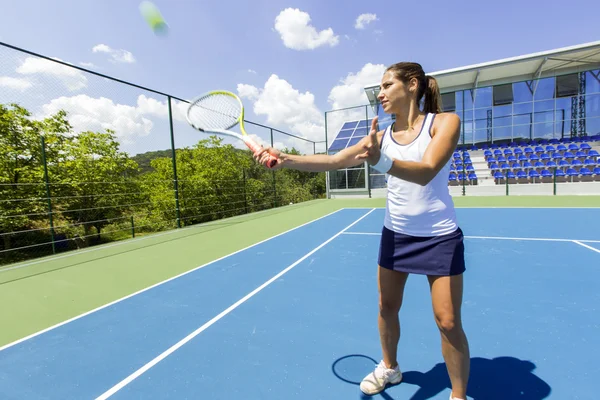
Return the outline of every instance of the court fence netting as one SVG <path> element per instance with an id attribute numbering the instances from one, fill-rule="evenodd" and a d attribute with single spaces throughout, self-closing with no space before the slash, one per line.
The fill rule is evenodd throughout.
<path id="1" fill-rule="evenodd" d="M 250 150 L 231 139 L 201 134 L 190 127 L 185 118 L 187 100 L 92 71 L 98 67 L 84 63 L 80 66 L 38 54 L 0 42 L 0 196 L 0 266 L 16 262 L 240 215 L 326 197 L 325 174 L 286 170 L 270 171 L 254 162 Z M 247 129 L 260 143 L 299 154 L 313 154 L 324 151 L 324 142 L 311 140 L 251 121 L 245 121 Z"/>

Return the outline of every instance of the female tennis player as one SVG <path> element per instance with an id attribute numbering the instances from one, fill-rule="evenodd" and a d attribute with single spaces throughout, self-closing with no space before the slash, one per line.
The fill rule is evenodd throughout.
<path id="1" fill-rule="evenodd" d="M 378 264 L 379 311 L 378 320 L 383 360 L 360 384 L 361 391 L 370 395 L 381 392 L 389 383 L 395 384 L 403 380 L 397 359 L 397 348 L 400 336 L 399 313 L 408 274 L 426 275 L 429 282 L 435 321 L 441 334 L 441 349 L 452 386 L 451 399 L 465 399 L 470 367 L 470 356 L 468 342 L 462 326 L 461 309 L 465 266 L 463 234 L 458 224 L 452 199 L 448 187 L 449 161 L 458 143 L 460 132 L 460 118 L 454 114 L 441 112 L 439 90 L 436 79 L 426 75 L 418 63 L 401 62 L 387 68 L 382 78 L 378 97 L 384 112 L 395 116 L 395 122 L 384 131 L 377 131 L 377 117 L 373 120 L 370 133 L 358 143 L 333 155 L 289 155 L 268 147 L 254 155 L 255 160 L 265 165 L 270 153 L 280 159 L 274 169 L 285 168 L 316 172 L 346 168 L 362 164 L 365 160 L 376 169 L 387 174 L 387 204 L 380 245 Z M 423 99 L 423 110 L 418 106 Z"/>

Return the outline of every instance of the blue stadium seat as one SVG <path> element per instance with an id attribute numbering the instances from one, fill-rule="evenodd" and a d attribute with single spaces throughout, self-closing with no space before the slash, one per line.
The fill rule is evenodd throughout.
<path id="1" fill-rule="evenodd" d="M 571 168 L 567 168 L 566 173 L 567 176 L 578 176 L 578 172 L 575 169 Z"/>
<path id="2" fill-rule="evenodd" d="M 550 171 L 546 169 L 543 169 L 541 172 L 541 176 L 544 177 L 553 177 L 553 173 Z"/>

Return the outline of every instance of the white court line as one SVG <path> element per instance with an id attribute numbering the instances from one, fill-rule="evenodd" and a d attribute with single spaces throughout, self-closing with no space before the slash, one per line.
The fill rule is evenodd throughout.
<path id="1" fill-rule="evenodd" d="M 478 239 L 501 240 L 511 240 L 534 241 L 545 241 L 568 242 L 577 242 L 600 243 L 600 240 L 573 239 L 551 238 L 533 238 L 511 237 L 505 237 L 483 236 L 463 236 L 467 239 Z M 349 235 L 381 235 L 381 233 L 369 232 L 345 232 L 342 234 Z"/>
<path id="2" fill-rule="evenodd" d="M 598 253 L 600 253 L 600 250 L 593 247 L 587 245 L 583 243 L 580 242 L 582 241 L 574 240 L 572 241 L 577 244 L 587 248 Z"/>
<path id="3" fill-rule="evenodd" d="M 252 297 L 273 282 L 323 247 L 374 211 L 373 209 L 321 244 L 308 253 L 261 285 L 213 318 L 209 321 L 168 349 L 104 393 L 95 399 L 97 400 L 105 400 L 127 385 L 188 342 L 202 332 Z"/>
<path id="4" fill-rule="evenodd" d="M 0 347 L 0 351 L 1 351 L 49 331 L 101 310 L 105 308 L 113 305 L 151 289 L 210 265 L 216 262 L 236 254 L 280 236 L 312 223 L 336 213 L 344 209 L 340 209 L 293 228 L 289 230 L 268 238 L 239 250 L 182 273 L 178 275 L 157 283 L 153 285 L 121 298 L 69 319 L 44 329 L 20 339 Z"/>

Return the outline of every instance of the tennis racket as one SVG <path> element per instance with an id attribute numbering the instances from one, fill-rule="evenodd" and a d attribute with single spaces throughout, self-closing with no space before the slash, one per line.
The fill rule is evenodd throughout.
<path id="1" fill-rule="evenodd" d="M 188 123 L 194 128 L 205 133 L 215 133 L 234 137 L 241 140 L 255 153 L 262 151 L 263 148 L 248 135 L 244 127 L 244 107 L 239 97 L 233 93 L 228 91 L 211 91 L 200 96 L 193 100 L 188 108 L 186 116 Z M 275 166 L 278 160 L 275 156 L 271 155 L 267 165 L 270 169 Z M 230 130 L 239 123 L 241 134 Z"/>

